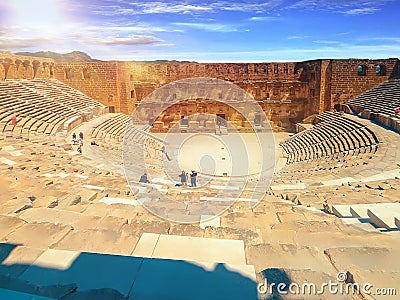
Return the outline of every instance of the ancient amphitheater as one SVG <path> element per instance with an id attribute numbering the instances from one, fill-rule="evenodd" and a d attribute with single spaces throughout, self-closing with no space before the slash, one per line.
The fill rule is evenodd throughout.
<path id="1" fill-rule="evenodd" d="M 293 63 L 225 64 L 110 62 L 69 63 L 0 52 L 0 299 L 376 299 L 398 299 L 400 290 L 400 192 L 400 120 L 397 110 L 400 106 L 400 61 L 396 59 L 369 60 L 361 59 L 308 61 Z M 228 102 L 236 97 L 217 91 L 216 98 L 196 97 L 174 104 L 157 114 L 152 106 L 145 107 L 145 124 L 131 127 L 132 115 L 152 92 L 175 81 L 193 77 L 220 79 L 240 87 L 253 97 L 269 120 L 267 125 L 256 113 L 246 118 Z M 276 168 L 267 189 L 259 189 L 257 177 L 248 176 L 245 182 L 229 180 L 235 173 L 224 172 L 226 166 L 241 165 L 241 159 L 226 159 L 235 147 L 234 136 L 241 136 L 250 145 L 257 134 L 264 134 L 275 141 L 271 155 Z M 178 157 L 189 172 L 193 158 L 200 156 L 204 150 L 221 159 L 213 169 L 218 177 L 206 175 L 207 159 L 192 167 L 199 171 L 198 187 L 176 186 L 180 179 L 166 176 L 169 163 Z M 186 157 L 181 159 L 166 141 L 170 137 L 185 137 Z M 248 145 L 251 169 L 266 158 Z M 85 135 L 81 154 L 72 140 L 72 133 Z M 136 175 L 148 171 L 150 183 L 141 183 Z M 183 96 L 173 91 L 160 104 Z M 200 134 L 200 139 L 188 143 L 186 137 Z M 127 163 L 134 177 L 128 178 Z"/>

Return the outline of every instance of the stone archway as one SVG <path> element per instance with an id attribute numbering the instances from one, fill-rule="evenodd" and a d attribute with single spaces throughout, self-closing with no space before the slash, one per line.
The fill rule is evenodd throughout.
<path id="1" fill-rule="evenodd" d="M 40 71 L 40 67 L 41 63 L 39 61 L 35 60 L 32 62 L 33 76 L 33 77 L 31 78 L 42 77 L 40 73 L 38 74 L 39 69 Z"/>
<path id="2" fill-rule="evenodd" d="M 14 62 L 11 59 L 7 58 L 3 61 L 3 63 L 2 64 L 4 68 L 4 74 L 5 79 L 12 78 L 17 78 L 15 77 L 16 73 L 16 70 Z"/>
<path id="3" fill-rule="evenodd" d="M 3 64 L 0 64 L 0 81 L 6 80 L 5 79 L 5 70 Z"/>
<path id="4" fill-rule="evenodd" d="M 23 65 L 23 78 L 25 79 L 29 79 L 33 78 L 33 68 L 31 62 L 29 60 L 25 60 L 22 65 Z"/>

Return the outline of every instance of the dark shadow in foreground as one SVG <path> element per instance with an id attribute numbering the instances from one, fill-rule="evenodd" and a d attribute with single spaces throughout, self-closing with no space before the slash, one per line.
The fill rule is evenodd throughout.
<path id="1" fill-rule="evenodd" d="M 186 299 L 223 299 L 230 300 L 257 299 L 257 284 L 253 280 L 234 271 L 228 270 L 224 264 L 216 264 L 212 270 L 207 270 L 202 267 L 186 261 L 126 256 L 57 250 L 48 250 L 41 254 L 34 264 L 7 264 L 6 258 L 13 252 L 17 250 L 19 245 L 0 243 L 0 299 L 7 295 L 7 299 L 31 299 L 42 300 L 47 299 L 78 300 L 85 299 L 108 300 L 133 299 L 137 300 L 146 299 L 169 299 L 173 300 Z M 45 264 L 39 265 L 46 258 L 65 265 L 63 269 L 44 267 Z"/>

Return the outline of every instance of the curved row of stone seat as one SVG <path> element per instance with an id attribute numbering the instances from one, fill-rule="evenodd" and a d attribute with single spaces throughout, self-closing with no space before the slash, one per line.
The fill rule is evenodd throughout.
<path id="1" fill-rule="evenodd" d="M 379 113 L 394 116 L 394 110 L 400 107 L 400 79 L 393 79 L 383 83 L 368 91 L 362 94 L 347 102 L 355 111 L 360 112 L 365 109 L 366 109 L 374 113 Z"/>
<path id="2" fill-rule="evenodd" d="M 31 80 L 7 80 L 4 82 L 12 88 L 11 92 L 17 95 L 23 99 L 37 99 L 36 95 L 42 96 L 57 103 L 69 108 L 69 109 L 77 111 L 82 114 L 90 114 L 94 112 L 98 114 L 105 111 L 105 106 L 74 89 L 55 79 L 35 79 Z"/>
<path id="3" fill-rule="evenodd" d="M 60 107 L 49 110 L 45 109 L 38 105 L 24 101 L 11 95 L 0 92 L 0 131 L 4 133 L 9 133 L 13 135 L 19 136 L 25 133 L 32 132 L 36 132 L 48 134 L 55 134 L 61 125 L 70 118 L 77 116 L 75 112 L 71 111 L 67 111 Z M 15 116 L 17 119 L 17 126 L 12 125 L 12 120 Z"/>
<path id="4" fill-rule="evenodd" d="M 91 133 L 91 138 L 95 140 L 102 140 L 107 143 L 111 143 L 114 147 L 121 148 L 124 139 L 129 143 L 144 145 L 146 144 L 146 147 L 155 148 L 160 151 L 164 140 L 159 138 L 148 132 L 149 126 L 127 126 L 130 119 L 127 115 L 120 113 L 115 114 L 110 114 L 106 120 L 99 124 L 95 125 Z"/>
<path id="5" fill-rule="evenodd" d="M 127 115 L 120 113 L 112 114 L 109 118 L 99 125 L 95 126 L 91 134 L 92 138 L 97 139 L 102 139 L 107 140 L 114 139 L 122 142 L 127 123 L 129 121 L 129 117 Z"/>
<path id="6" fill-rule="evenodd" d="M 336 156 L 340 154 L 349 155 L 357 155 L 361 152 L 375 152 L 379 142 L 375 134 L 369 129 L 362 124 L 347 118 L 338 113 L 326 112 L 316 118 L 318 122 L 313 128 L 303 131 L 284 141 L 281 145 L 288 156 L 287 163 L 293 163 L 303 161 L 313 160 L 330 156 Z"/>
<path id="7" fill-rule="evenodd" d="M 57 90 L 51 85 L 57 80 L 37 80 L 8 80 L 0 82 L 0 131 L 8 135 L 21 136 L 28 132 L 42 133 L 50 135 L 54 135 L 57 131 L 65 129 L 68 130 L 80 123 L 91 118 L 95 115 L 104 113 L 107 108 L 103 105 L 86 96 L 77 99 L 75 95 L 79 94 L 79 92 L 73 93 L 59 92 L 45 93 L 38 83 L 45 83 L 49 86 L 49 90 Z M 15 116 L 17 123 L 16 127 L 11 122 Z"/>

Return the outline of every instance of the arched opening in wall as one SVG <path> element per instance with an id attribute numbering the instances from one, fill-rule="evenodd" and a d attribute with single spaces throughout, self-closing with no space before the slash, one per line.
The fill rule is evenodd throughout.
<path id="1" fill-rule="evenodd" d="M 339 112 L 340 110 L 341 105 L 339 104 L 335 104 L 334 107 L 334 111 Z"/>
<path id="2" fill-rule="evenodd" d="M 130 98 L 133 99 L 135 98 L 135 90 L 131 90 L 130 93 Z"/>
<path id="3" fill-rule="evenodd" d="M 10 67 L 12 63 L 12 60 L 8 58 L 6 59 L 5 59 L 3 63 L 4 71 L 4 79 L 11 78 L 12 78 L 13 74 L 9 74 L 13 72 L 10 72 Z"/>
<path id="4" fill-rule="evenodd" d="M 0 81 L 3 81 L 5 78 L 5 70 L 3 64 L 0 64 Z"/>
<path id="5" fill-rule="evenodd" d="M 91 77 L 91 73 L 89 69 L 88 68 L 84 68 L 82 71 L 82 79 L 90 79 Z"/>
<path id="6" fill-rule="evenodd" d="M 23 62 L 23 66 L 26 68 L 28 68 L 30 65 L 30 61 L 26 60 Z"/>
<path id="7" fill-rule="evenodd" d="M 289 94 L 291 97 L 295 96 L 295 91 L 296 91 L 295 87 L 291 86 L 289 88 Z"/>
<path id="8" fill-rule="evenodd" d="M 40 62 L 36 60 L 35 61 L 34 60 L 32 64 L 33 66 L 33 78 L 36 78 L 37 77 L 38 69 L 39 71 Z"/>
<path id="9" fill-rule="evenodd" d="M 285 74 L 287 75 L 289 73 L 288 70 L 288 64 L 284 64 L 283 69 Z"/>
<path id="10" fill-rule="evenodd" d="M 358 76 L 366 76 L 367 68 L 365 65 L 359 65 L 357 68 L 357 72 Z"/>
<path id="11" fill-rule="evenodd" d="M 278 74 L 278 66 L 276 63 L 274 66 L 274 74 Z"/>
<path id="12" fill-rule="evenodd" d="M 44 76 L 42 77 L 47 77 L 45 78 L 49 77 L 49 63 L 45 62 L 43 62 L 42 65 L 42 73 Z"/>
<path id="13" fill-rule="evenodd" d="M 376 75 L 379 76 L 385 76 L 386 74 L 386 66 L 382 65 L 378 65 L 377 67 L 376 65 Z"/>
<path id="14" fill-rule="evenodd" d="M 32 72 L 33 70 L 31 68 L 31 62 L 27 60 L 25 60 L 22 65 L 23 65 L 24 69 L 23 79 L 24 78 L 32 78 L 33 76 Z"/>
<path id="15" fill-rule="evenodd" d="M 54 75 L 54 65 L 52 64 L 51 63 L 49 67 L 50 71 L 50 77 L 53 77 Z"/>
<path id="16" fill-rule="evenodd" d="M 315 98 L 315 90 L 314 89 L 310 89 L 310 98 L 311 100 Z"/>
<path id="17" fill-rule="evenodd" d="M 74 77 L 74 73 L 72 69 L 70 68 L 66 68 L 65 71 L 65 79 L 72 79 Z"/>
<path id="18" fill-rule="evenodd" d="M 150 124 L 152 125 L 151 132 L 165 132 L 170 129 L 176 124 L 179 123 L 181 132 L 183 130 L 198 130 L 201 132 L 215 132 L 215 129 L 219 127 L 226 127 L 228 123 L 232 126 L 238 129 L 243 129 L 245 125 L 245 118 L 234 108 L 224 103 L 219 102 L 218 100 L 205 98 L 189 98 L 184 101 L 172 105 L 165 110 L 156 118 L 152 117 L 150 110 L 146 116 L 148 119 Z M 257 124 L 262 125 L 262 115 L 256 114 L 249 120 Z M 149 111 L 151 108 L 149 105 Z"/>
<path id="19" fill-rule="evenodd" d="M 18 59 L 15 61 L 16 72 L 17 71 L 18 72 L 21 65 L 22 65 L 22 61 Z"/>
<path id="20" fill-rule="evenodd" d="M 131 73 L 130 76 L 130 81 L 133 81 L 134 77 Z"/>

